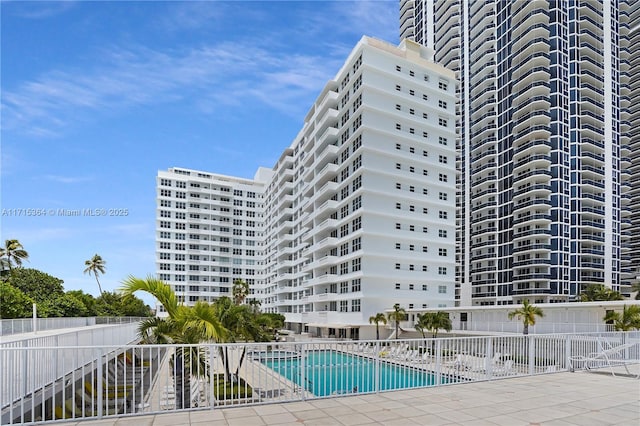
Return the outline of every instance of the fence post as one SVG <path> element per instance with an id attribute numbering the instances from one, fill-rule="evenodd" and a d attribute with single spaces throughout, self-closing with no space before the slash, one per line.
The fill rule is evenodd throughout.
<path id="1" fill-rule="evenodd" d="M 535 374 L 534 373 L 535 359 L 535 351 L 536 341 L 537 339 L 535 335 L 527 335 L 526 338 L 529 342 L 528 353 L 528 361 L 529 367 L 528 365 L 529 370 L 528 374 L 531 375 Z"/>
<path id="2" fill-rule="evenodd" d="M 95 388 L 97 392 L 96 401 L 97 399 L 97 416 L 100 420 L 103 416 L 104 399 L 103 390 L 103 382 L 102 378 L 103 376 L 102 355 L 99 348 L 95 348 L 95 357 L 97 366 L 96 371 L 96 379 Z"/>
<path id="3" fill-rule="evenodd" d="M 305 354 L 306 344 L 302 343 L 300 350 L 300 375 L 301 379 L 300 383 L 301 391 L 301 400 L 304 401 L 306 400 L 306 371 L 305 358 L 306 358 Z"/>
<path id="4" fill-rule="evenodd" d="M 572 354 L 571 348 L 572 342 L 571 335 L 566 335 L 565 338 L 565 351 L 564 368 L 565 370 L 569 370 L 570 366 L 573 371 L 573 367 L 574 366 L 570 365 L 570 358 Z"/>
<path id="5" fill-rule="evenodd" d="M 485 377 L 489 378 L 493 375 L 492 369 L 493 351 L 494 353 L 493 346 L 493 338 L 489 336 L 486 337 L 487 341 L 486 345 L 485 368 Z"/>
<path id="6" fill-rule="evenodd" d="M 374 389 L 375 393 L 379 393 L 380 389 L 380 355 L 381 349 L 379 340 L 377 340 L 375 344 L 374 373 Z"/>
<path id="7" fill-rule="evenodd" d="M 435 367 L 436 369 L 436 381 L 435 385 L 438 386 L 442 384 L 442 373 L 441 369 L 442 363 L 442 355 L 441 340 L 437 338 L 436 343 L 436 355 L 435 359 L 436 363 Z"/>
<path id="8" fill-rule="evenodd" d="M 215 374 L 214 372 L 215 366 L 214 362 L 215 362 L 215 349 L 213 345 L 209 345 L 209 370 L 208 374 L 209 380 L 209 402 L 211 411 L 215 408 L 214 378 Z"/>

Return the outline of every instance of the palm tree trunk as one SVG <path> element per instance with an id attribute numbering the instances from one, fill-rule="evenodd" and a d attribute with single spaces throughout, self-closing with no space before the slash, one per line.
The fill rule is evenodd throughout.
<path id="1" fill-rule="evenodd" d="M 376 340 L 380 340 L 379 333 L 379 325 L 376 321 Z"/>
<path id="2" fill-rule="evenodd" d="M 524 323 L 523 332 L 524 335 L 528 335 L 529 333 L 529 325 L 528 323 Z"/>
<path id="3" fill-rule="evenodd" d="M 232 380 L 230 369 L 228 348 L 226 347 L 222 350 L 224 351 L 223 356 L 223 362 L 225 370 L 225 379 L 227 382 L 231 382 Z"/>
<path id="4" fill-rule="evenodd" d="M 101 297 L 103 294 L 103 292 L 96 273 L 95 275 L 94 273 L 99 289 Z"/>
<path id="5" fill-rule="evenodd" d="M 245 357 L 246 351 L 246 346 L 244 347 L 238 364 L 235 374 L 236 377 L 239 377 L 239 371 L 241 367 Z"/>

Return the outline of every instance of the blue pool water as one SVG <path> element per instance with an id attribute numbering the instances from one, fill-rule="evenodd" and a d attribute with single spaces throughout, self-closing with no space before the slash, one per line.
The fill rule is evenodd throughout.
<path id="1" fill-rule="evenodd" d="M 265 359 L 261 360 L 265 365 L 317 396 L 327 396 L 333 394 L 371 392 L 382 390 L 402 389 L 435 385 L 436 381 L 435 375 L 423 370 L 401 366 L 386 362 L 381 362 L 377 368 L 375 361 L 362 357 L 331 351 L 321 351 L 307 351 L 305 359 Z M 302 365 L 304 360 L 304 383 L 303 385 Z M 444 382 L 449 380 L 442 378 Z"/>

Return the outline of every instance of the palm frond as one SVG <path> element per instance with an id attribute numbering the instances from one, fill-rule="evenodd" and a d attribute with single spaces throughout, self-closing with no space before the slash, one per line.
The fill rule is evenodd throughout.
<path id="1" fill-rule="evenodd" d="M 143 291 L 155 297 L 164 307 L 169 316 L 175 318 L 178 307 L 178 301 L 174 292 L 168 284 L 152 276 L 149 276 L 145 279 L 137 278 L 133 276 L 128 276 L 122 283 L 121 290 L 125 296 L 131 295 L 138 291 Z"/>

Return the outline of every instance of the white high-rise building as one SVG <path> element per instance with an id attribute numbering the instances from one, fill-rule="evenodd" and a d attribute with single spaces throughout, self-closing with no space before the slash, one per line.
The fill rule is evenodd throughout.
<path id="1" fill-rule="evenodd" d="M 434 62 L 431 50 L 407 40 L 398 47 L 364 36 L 333 80 L 329 81 L 305 118 L 302 129 L 271 170 L 261 169 L 253 181 L 175 168 L 158 175 L 158 274 L 178 290 L 183 290 L 186 303 L 228 295 L 234 278 L 253 279 L 254 296 L 261 300 L 263 311 L 283 313 L 292 329 L 339 337 L 375 337 L 375 327 L 369 324 L 368 318 L 399 303 L 404 309 L 453 306 L 455 282 L 455 74 Z M 190 240 L 201 238 L 195 244 L 200 275 L 189 273 Z M 189 212 L 191 202 L 198 205 L 195 219 Z M 175 240 L 176 232 L 185 235 L 188 241 Z M 249 204 L 248 192 L 255 194 L 255 204 Z M 177 191 L 176 183 L 184 181 L 186 186 Z M 197 182 L 202 186 L 191 188 L 191 181 Z M 212 290 L 202 294 L 203 286 Z"/>
<path id="2" fill-rule="evenodd" d="M 458 299 L 460 305 L 516 304 L 526 299 L 536 303 L 569 301 L 590 284 L 603 284 L 618 290 L 629 258 L 624 249 L 630 223 L 628 186 L 630 159 L 628 82 L 634 78 L 628 67 L 629 3 L 625 0 L 526 1 L 402 0 L 400 4 L 400 37 L 408 37 L 435 50 L 435 60 L 454 71 L 460 82 L 458 95 L 459 127 L 458 151 L 459 157 Z"/>
<path id="3" fill-rule="evenodd" d="M 629 159 L 623 163 L 628 166 L 628 179 L 624 179 L 622 193 L 626 196 L 629 203 L 627 215 L 623 217 L 624 233 L 623 258 L 627 260 L 625 275 L 628 284 L 640 281 L 640 2 L 624 2 L 622 19 L 620 25 L 622 37 L 621 44 L 621 105 L 624 109 L 621 130 L 629 132 L 629 147 L 623 151 L 629 152 Z"/>
<path id="4" fill-rule="evenodd" d="M 231 296 L 231 288 L 235 279 L 243 279 L 255 290 L 261 269 L 261 259 L 259 255 L 263 244 L 264 217 L 263 198 L 266 183 L 272 178 L 272 170 L 260 168 L 253 180 L 239 178 L 179 168 L 172 168 L 167 171 L 159 171 L 157 179 L 156 256 L 156 267 L 158 277 L 170 284 L 181 302 L 192 304 L 199 300 L 211 302 L 221 296 Z M 160 304 L 157 308 L 158 314 L 162 316 L 165 310 Z"/>

